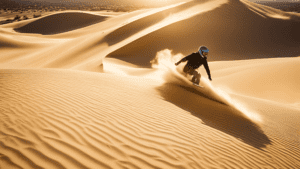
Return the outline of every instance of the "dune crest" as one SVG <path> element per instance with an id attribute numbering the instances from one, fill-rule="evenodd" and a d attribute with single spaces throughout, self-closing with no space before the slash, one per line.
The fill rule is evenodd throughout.
<path id="1" fill-rule="evenodd" d="M 23 33 L 33 33 L 47 35 L 56 34 L 65 32 L 95 24 L 96 23 L 104 21 L 108 17 L 103 16 L 86 13 L 80 12 L 60 12 L 62 13 L 58 13 L 50 15 L 44 17 L 29 23 L 21 27 L 13 29 L 15 30 L 15 31 Z"/>

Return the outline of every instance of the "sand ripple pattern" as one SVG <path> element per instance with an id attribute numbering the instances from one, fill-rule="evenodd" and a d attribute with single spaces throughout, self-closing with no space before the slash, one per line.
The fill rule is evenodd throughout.
<path id="1" fill-rule="evenodd" d="M 204 124 L 202 120 L 164 100 L 158 95 L 152 87 L 154 82 L 141 80 L 137 78 L 120 78 L 105 74 L 92 73 L 66 70 L 0 70 L 0 168 L 46 168 L 57 169 L 70 168 L 74 169 L 93 168 L 169 168 L 269 168 L 300 168 L 299 153 L 287 151 L 283 146 L 278 148 L 275 142 L 262 149 L 258 149 L 239 140 L 231 135 Z"/>

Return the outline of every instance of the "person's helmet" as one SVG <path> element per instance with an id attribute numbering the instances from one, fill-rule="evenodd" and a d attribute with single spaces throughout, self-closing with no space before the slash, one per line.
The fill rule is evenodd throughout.
<path id="1" fill-rule="evenodd" d="M 205 46 L 201 46 L 198 51 L 199 51 L 199 52 L 202 57 L 203 53 L 204 52 L 209 52 L 209 49 Z"/>

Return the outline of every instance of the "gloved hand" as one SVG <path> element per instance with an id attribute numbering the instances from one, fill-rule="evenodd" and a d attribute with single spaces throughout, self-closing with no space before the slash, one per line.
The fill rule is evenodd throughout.
<path id="1" fill-rule="evenodd" d="M 209 76 L 209 80 L 212 81 L 211 76 Z"/>
<path id="2" fill-rule="evenodd" d="M 177 66 L 181 63 L 179 62 L 175 63 L 175 65 Z"/>

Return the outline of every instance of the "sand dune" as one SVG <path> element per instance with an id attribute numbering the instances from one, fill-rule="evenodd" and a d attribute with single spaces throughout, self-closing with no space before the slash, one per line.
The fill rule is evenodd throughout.
<path id="1" fill-rule="evenodd" d="M 176 53 L 182 53 L 186 55 L 197 50 L 199 44 L 208 46 L 211 50 L 211 56 L 210 61 L 227 60 L 233 60 L 278 57 L 290 57 L 299 56 L 299 45 L 300 39 L 298 31 L 300 28 L 299 15 L 293 14 L 288 20 L 271 17 L 268 10 L 264 12 L 266 16 L 262 16 L 253 11 L 253 4 L 249 2 L 239 1 L 219 1 L 213 3 L 218 3 L 222 2 L 220 6 L 215 6 L 211 5 L 207 6 L 202 1 L 198 8 L 198 14 L 190 18 L 168 25 L 163 28 L 148 34 L 138 39 L 111 53 L 108 56 L 114 57 L 143 66 L 149 66 L 149 61 L 153 59 L 157 52 L 168 48 Z M 198 3 L 198 1 L 194 1 L 187 7 L 191 7 Z M 143 57 L 143 59 L 136 60 L 130 58 L 140 58 Z M 176 8 L 178 13 L 180 13 L 180 8 Z M 203 9 L 207 10 L 210 12 L 202 12 Z M 266 8 L 260 5 L 260 8 L 264 9 Z M 278 12 L 279 17 L 282 14 Z M 129 57 L 123 57 L 124 55 Z"/>
<path id="2" fill-rule="evenodd" d="M 229 0 L 213 1 L 191 1 L 161 8 L 141 10 L 128 13 L 116 13 L 71 11 L 55 13 L 39 18 L 0 26 L 0 168 L 146 168 L 300 168 L 300 135 L 299 124 L 300 118 L 299 61 L 299 39 L 299 14 L 287 13 L 246 1 Z M 183 63 L 176 68 L 174 63 L 204 44 L 210 48 L 209 64 L 213 81 L 209 81 L 203 66 L 199 70 L 202 75 L 201 84 L 205 88 L 197 88 L 180 75 Z"/>
<path id="3" fill-rule="evenodd" d="M 257 167 L 261 164 L 283 168 L 299 166 L 298 158 L 299 149 L 288 150 L 280 140 L 282 138 L 273 138 L 272 133 L 267 135 L 263 129 L 270 126 L 261 127 L 252 121 L 242 116 L 234 109 L 204 98 L 186 88 L 169 84 L 153 87 L 158 83 L 154 80 L 142 80 L 138 77 L 125 78 L 119 75 L 99 74 L 83 72 L 60 70 L 1 70 L 1 90 L 5 100 L 1 104 L 2 113 L 1 152 L 7 159 L 0 165 L 30 168 L 120 168 L 124 167 L 137 168 L 180 168 L 235 167 Z M 272 106 L 274 110 L 291 111 Z M 131 83 L 138 80 L 140 83 Z M 183 101 L 182 96 L 187 97 Z M 284 117 L 290 117 L 289 113 Z"/>
<path id="4" fill-rule="evenodd" d="M 70 31 L 94 24 L 105 20 L 107 17 L 102 16 L 98 16 L 93 14 L 74 12 L 61 12 L 63 13 L 59 13 L 44 17 L 18 28 L 15 28 L 15 31 L 23 33 L 36 33 L 45 35 L 50 34 L 55 34 Z"/>

